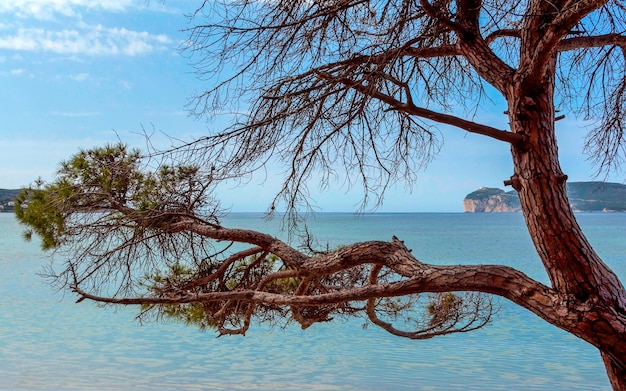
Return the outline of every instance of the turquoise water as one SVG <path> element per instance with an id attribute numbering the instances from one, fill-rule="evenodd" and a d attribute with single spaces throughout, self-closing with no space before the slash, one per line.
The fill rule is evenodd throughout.
<path id="1" fill-rule="evenodd" d="M 372 390 L 610 390 L 599 354 L 593 347 L 547 324 L 525 310 L 505 302 L 492 325 L 471 333 L 442 337 L 426 341 L 411 341 L 392 336 L 374 327 L 363 329 L 360 321 L 316 325 L 305 331 L 293 326 L 283 330 L 253 327 L 246 337 L 225 337 L 217 339 L 211 332 L 203 332 L 178 324 L 137 324 L 133 308 L 99 308 L 90 302 L 74 303 L 75 297 L 52 290 L 37 274 L 48 262 L 35 243 L 24 243 L 20 237 L 21 230 L 11 214 L 0 214 L 0 390 Z M 532 247 L 519 214 L 379 214 L 356 217 L 350 214 L 320 214 L 310 224 L 319 241 L 331 245 L 371 239 L 389 240 L 393 233 L 404 241 L 419 259 L 432 263 L 501 263 L 511 265 L 544 282 L 547 278 Z M 579 221 L 597 250 L 622 279 L 626 281 L 626 214 L 579 214 Z M 225 225 L 262 229 L 279 235 L 278 223 L 266 223 L 258 214 L 238 214 L 228 218 Z"/>

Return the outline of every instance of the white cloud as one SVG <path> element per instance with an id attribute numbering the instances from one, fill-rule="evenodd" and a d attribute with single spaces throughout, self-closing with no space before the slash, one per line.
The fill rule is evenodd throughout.
<path id="1" fill-rule="evenodd" d="M 10 77 L 25 76 L 32 77 L 32 74 L 28 73 L 25 69 L 21 68 L 13 68 L 15 69 L 5 70 L 0 70 L 0 77 Z"/>
<path id="2" fill-rule="evenodd" d="M 5 49 L 19 51 L 38 51 L 69 55 L 84 54 L 97 56 L 102 55 L 122 55 L 131 56 L 140 55 L 167 49 L 173 41 L 164 34 L 153 34 L 146 32 L 134 31 L 123 28 L 106 28 L 101 25 L 91 26 L 82 24 L 76 29 L 67 29 L 59 31 L 51 31 L 40 28 L 21 28 L 12 36 L 0 36 L 0 49 Z"/>
<path id="3" fill-rule="evenodd" d="M 133 88 L 133 84 L 131 82 L 124 80 L 120 80 L 118 83 L 122 88 L 126 90 L 130 90 Z"/>
<path id="4" fill-rule="evenodd" d="M 69 76 L 72 80 L 81 82 L 86 80 L 90 77 L 89 73 L 83 73 L 85 72 Z"/>
<path id="5" fill-rule="evenodd" d="M 54 116 L 67 117 L 88 117 L 97 116 L 101 114 L 102 113 L 96 112 L 54 112 L 50 113 Z"/>
<path id="6" fill-rule="evenodd" d="M 180 11 L 174 8 L 174 4 L 165 4 L 164 2 L 143 0 L 0 0 L 0 14 L 12 14 L 15 18 L 24 19 L 32 18 L 40 20 L 50 20 L 59 17 L 63 17 L 82 18 L 82 11 L 103 12 L 123 12 L 135 9 L 147 10 L 164 13 L 180 13 Z M 180 6 L 182 2 L 191 9 L 195 9 L 196 0 L 177 0 L 175 6 Z M 4 24 L 0 23 L 0 30 Z"/>
<path id="7" fill-rule="evenodd" d="M 77 16 L 77 9 L 83 9 L 99 11 L 116 12 L 123 11 L 133 6 L 146 5 L 140 0 L 100 0 L 96 1 L 90 0 L 2 0 L 0 3 L 0 13 L 11 13 L 20 18 L 24 18 L 49 19 L 56 15 L 68 16 L 73 17 Z"/>

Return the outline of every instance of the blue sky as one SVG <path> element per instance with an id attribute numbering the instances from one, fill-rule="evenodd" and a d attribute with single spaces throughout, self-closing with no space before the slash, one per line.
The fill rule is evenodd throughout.
<path id="1" fill-rule="evenodd" d="M 162 133 L 187 140 L 206 134 L 207 129 L 218 129 L 226 124 L 226 119 L 208 123 L 187 116 L 185 105 L 190 95 L 203 89 L 203 82 L 197 79 L 189 62 L 176 48 L 187 37 L 181 30 L 189 25 L 185 13 L 190 13 L 201 0 L 166 1 L 122 0 L 1 0 L 0 5 L 0 174 L 0 188 L 15 188 L 27 185 L 37 178 L 52 179 L 59 162 L 69 157 L 78 150 L 121 140 L 133 146 L 143 147 L 142 129 L 156 130 L 156 144 L 167 147 L 168 142 Z M 508 145 L 455 129 L 441 128 L 445 142 L 439 156 L 424 171 L 412 189 L 399 186 L 390 190 L 380 211 L 395 212 L 460 212 L 465 194 L 483 186 L 503 188 L 502 181 L 513 174 Z M 265 211 L 278 187 L 281 172 L 277 169 L 262 177 L 255 178 L 243 189 L 226 186 L 219 190 L 223 205 L 235 211 Z M 574 181 L 593 180 L 594 170 L 581 152 L 585 130 L 582 123 L 570 117 L 557 123 L 563 170 Z M 313 196 L 322 211 L 353 211 L 358 207 L 359 190 L 347 191 L 339 186 Z M 496 127 L 507 128 L 502 101 L 493 106 L 485 106 L 476 120 Z M 623 175 L 613 175 L 609 180 L 623 182 Z"/>

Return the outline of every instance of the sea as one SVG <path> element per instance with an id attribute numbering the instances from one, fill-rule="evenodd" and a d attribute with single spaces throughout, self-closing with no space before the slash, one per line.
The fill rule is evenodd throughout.
<path id="1" fill-rule="evenodd" d="M 295 324 L 282 328 L 253 325 L 246 336 L 227 336 L 216 338 L 216 334 L 179 323 L 138 323 L 136 307 L 100 307 L 88 301 L 77 303 L 72 293 L 55 291 L 39 274 L 50 261 L 49 255 L 41 252 L 37 242 L 24 242 L 20 236 L 23 229 L 9 212 L 0 215 L 0 390 L 440 390 L 611 390 L 598 350 L 587 343 L 546 323 L 531 313 L 501 298 L 500 310 L 491 324 L 481 330 L 420 341 L 413 341 L 393 336 L 374 326 L 363 327 L 363 319 L 322 323 L 303 331 Z M 531 243 L 521 214 L 467 214 L 463 213 L 377 214 L 319 213 L 307 221 L 320 246 L 332 246 L 367 240 L 390 240 L 393 235 L 401 238 L 419 260 L 436 264 L 503 264 L 515 267 L 545 283 L 548 279 Z M 626 213 L 581 213 L 576 216 L 589 239 L 603 259 L 626 282 Z M 256 229 L 287 238 L 278 220 L 266 221 L 261 214 L 232 214 L 223 221 L 224 226 Z"/>

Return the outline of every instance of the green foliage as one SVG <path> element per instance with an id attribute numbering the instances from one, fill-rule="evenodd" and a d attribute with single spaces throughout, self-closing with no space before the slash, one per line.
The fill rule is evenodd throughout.
<path id="1" fill-rule="evenodd" d="M 463 302 L 462 298 L 458 295 L 452 292 L 446 292 L 432 295 L 426 309 L 431 317 L 429 324 L 432 327 L 444 327 L 448 323 L 454 323 L 455 319 L 458 315 L 458 312 Z"/>
<path id="2" fill-rule="evenodd" d="M 494 196 L 500 195 L 506 193 L 502 190 L 497 188 L 491 188 L 483 187 L 467 195 L 465 199 L 475 200 L 478 201 L 482 201 Z"/>
<path id="3" fill-rule="evenodd" d="M 79 186 L 84 193 L 91 192 L 94 198 L 112 196 L 120 201 L 130 189 L 131 184 L 142 178 L 137 169 L 140 159 L 139 150 L 129 151 L 125 145 L 117 144 L 79 152 L 69 160 L 62 163 L 58 175 L 57 182 L 64 181 L 70 185 Z"/>
<path id="4" fill-rule="evenodd" d="M 132 177 L 138 175 L 135 170 L 140 156 L 138 151 L 129 152 L 123 144 L 117 144 L 80 152 L 67 161 L 62 163 L 54 182 L 45 184 L 39 179 L 35 186 L 22 190 L 16 199 L 16 208 L 15 213 L 18 221 L 27 226 L 42 239 L 42 249 L 47 250 L 56 248 L 64 244 L 68 218 L 74 213 L 93 212 L 103 208 L 110 208 L 112 199 L 122 200 L 128 189 Z M 33 235 L 28 233 L 23 236 L 27 239 Z"/>
<path id="5" fill-rule="evenodd" d="M 65 216 L 59 203 L 63 201 L 63 194 L 67 195 L 67 187 L 55 186 L 50 186 L 45 189 L 25 189 L 18 196 L 16 200 L 15 214 L 17 219 L 23 224 L 31 228 L 23 234 L 24 239 L 30 240 L 34 231 L 42 240 L 41 244 L 44 251 L 58 247 L 62 242 L 62 238 L 65 227 Z"/>
<path id="6" fill-rule="evenodd" d="M 179 304 L 167 304 L 151 305 L 145 304 L 141 306 L 142 313 L 147 313 L 152 311 L 156 312 L 159 317 L 170 320 L 181 322 L 187 325 L 196 326 L 202 330 L 209 329 L 216 329 L 217 325 L 205 308 L 204 303 L 183 303 Z M 149 291 L 155 292 L 159 295 L 163 295 L 164 287 L 170 287 L 185 281 L 188 281 L 195 276 L 194 270 L 181 264 L 177 263 L 170 266 L 167 275 L 156 274 L 152 276 L 146 276 L 144 284 L 147 286 Z"/>
<path id="7" fill-rule="evenodd" d="M 214 331 L 217 327 L 217 324 L 206 311 L 202 303 L 183 303 L 185 304 L 171 305 L 160 305 L 159 311 L 162 316 L 170 320 L 179 321 L 188 326 L 195 326 L 202 330 L 210 329 Z M 142 306 L 142 310 L 148 310 L 149 306 Z"/>
<path id="8" fill-rule="evenodd" d="M 279 278 L 274 280 L 267 284 L 267 290 L 271 292 L 283 293 L 284 294 L 289 294 L 293 293 L 301 282 L 301 278 L 290 277 L 285 278 Z"/>
<path id="9" fill-rule="evenodd" d="M 123 229 L 136 224 L 142 218 L 153 217 L 165 211 L 190 211 L 205 205 L 206 198 L 204 194 L 207 186 L 198 186 L 200 171 L 196 166 L 162 166 L 155 172 L 143 170 L 144 159 L 138 150 L 132 150 L 121 143 L 87 150 L 83 150 L 61 164 L 54 182 L 46 184 L 40 181 L 33 186 L 22 191 L 17 198 L 16 216 L 21 223 L 29 227 L 30 231 L 24 236 L 27 240 L 34 232 L 42 238 L 42 247 L 46 250 L 54 249 L 65 243 L 71 244 L 68 235 L 76 232 L 68 228 L 72 217 L 88 214 L 94 215 L 108 213 L 110 229 Z"/>
<path id="10" fill-rule="evenodd" d="M 213 316 L 221 311 L 224 306 L 229 307 L 228 311 L 224 312 L 224 316 L 229 317 L 231 324 L 235 324 L 244 318 L 248 305 L 222 302 L 206 302 L 204 303 L 152 304 L 142 306 L 142 314 L 146 315 L 150 313 L 161 319 L 179 322 L 197 327 L 202 330 L 211 329 L 216 329 L 220 323 Z M 219 285 L 221 291 L 232 291 L 253 288 L 269 273 L 280 269 L 282 264 L 277 256 L 271 254 L 265 257 L 250 256 L 233 263 L 227 272 L 221 280 L 202 286 L 195 287 L 196 292 L 209 292 L 217 290 L 215 284 Z M 157 274 L 149 276 L 145 276 L 143 285 L 156 296 L 166 296 L 178 286 L 185 286 L 186 282 L 193 281 L 201 276 L 199 271 L 180 264 L 172 264 L 165 275 Z M 265 291 L 284 294 L 292 294 L 300 283 L 302 279 L 286 277 L 272 280 L 265 287 Z M 257 303 L 257 316 L 265 316 L 266 320 L 273 319 L 270 313 L 274 311 L 279 311 L 279 307 Z"/>

